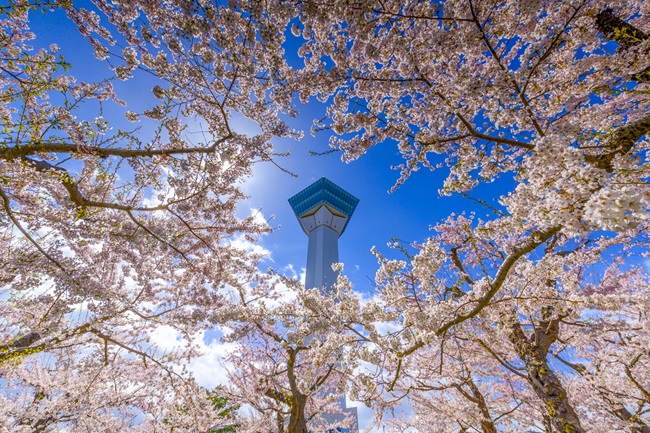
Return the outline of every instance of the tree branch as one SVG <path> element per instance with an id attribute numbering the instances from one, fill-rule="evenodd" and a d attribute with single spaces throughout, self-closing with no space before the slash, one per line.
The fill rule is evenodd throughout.
<path id="1" fill-rule="evenodd" d="M 461 314 L 441 325 L 436 331 L 436 336 L 443 336 L 448 330 L 457 325 L 476 316 L 485 308 L 500 289 L 505 281 L 509 272 L 518 260 L 524 255 L 532 251 L 545 242 L 562 228 L 559 226 L 553 226 L 543 231 L 532 233 L 528 241 L 514 249 L 510 255 L 508 255 L 499 268 L 494 279 L 490 284 L 490 288 L 470 311 L 464 314 Z M 404 351 L 397 353 L 398 358 L 406 357 L 425 345 L 426 344 L 420 340 Z"/>
<path id="2" fill-rule="evenodd" d="M 637 28 L 616 16 L 615 16 L 611 7 L 599 12 L 596 18 L 596 25 L 605 38 L 612 40 L 618 43 L 623 50 L 639 44 L 647 40 L 650 36 Z M 650 67 L 632 75 L 632 79 L 638 82 L 650 82 Z"/>
<path id="3" fill-rule="evenodd" d="M 620 127 L 613 131 L 603 146 L 606 149 L 612 149 L 612 151 L 596 155 L 585 155 L 585 160 L 611 173 L 613 169 L 612 163 L 615 157 L 619 155 L 624 155 L 630 152 L 638 140 L 650 132 L 650 114 Z"/>
<path id="4" fill-rule="evenodd" d="M 486 46 L 499 67 L 506 76 L 511 77 L 507 69 L 501 62 L 501 60 L 495 50 L 485 32 L 485 30 L 479 21 L 474 9 L 472 2 L 470 0 L 470 9 L 475 23 Z M 522 102 L 530 120 L 538 134 L 542 137 L 544 136 L 544 132 L 536 119 L 528 101 L 521 89 L 515 80 L 511 78 L 511 81 L 516 91 L 519 98 Z"/>
<path id="5" fill-rule="evenodd" d="M 40 160 L 36 160 L 26 157 L 22 159 L 38 171 L 45 172 L 51 170 L 57 172 L 62 184 L 67 191 L 69 195 L 70 200 L 75 203 L 78 207 L 89 207 L 113 209 L 127 211 L 147 211 L 166 210 L 169 205 L 163 205 L 152 207 L 135 207 L 106 202 L 100 202 L 86 199 L 81 192 L 75 182 L 66 169 L 52 165 L 46 161 Z"/>
<path id="6" fill-rule="evenodd" d="M 648 35 L 615 15 L 613 9 L 607 8 L 600 12 L 596 16 L 596 24 L 599 31 L 603 34 L 605 38 L 615 41 L 623 48 L 627 48 L 639 44 L 648 39 Z"/>
<path id="7" fill-rule="evenodd" d="M 491 355 L 505 368 L 514 374 L 525 379 L 528 377 L 519 371 L 516 370 L 511 364 L 504 360 L 489 347 L 484 341 L 480 339 L 474 340 L 478 343 Z"/>
<path id="8" fill-rule="evenodd" d="M 559 226 L 554 226 L 543 231 L 533 233 L 528 241 L 514 250 L 504 261 L 497 272 L 494 281 L 490 283 L 490 288 L 486 294 L 478 300 L 477 305 L 466 314 L 462 314 L 442 325 L 435 333 L 440 336 L 443 335 L 452 327 L 474 317 L 486 307 L 502 286 L 508 274 L 519 258 L 532 251 L 550 238 L 562 228 Z"/>
<path id="9" fill-rule="evenodd" d="M 11 220 L 14 224 L 30 243 L 32 243 L 40 253 L 50 261 L 57 267 L 62 271 L 67 273 L 66 269 L 55 259 L 46 252 L 33 238 L 26 230 L 16 218 L 11 209 L 10 205 L 10 201 L 7 195 L 0 188 L 0 197 L 3 201 L 3 206 L 5 211 Z"/>
<path id="10" fill-rule="evenodd" d="M 99 157 L 106 157 L 115 156 L 126 158 L 165 156 L 199 153 L 211 153 L 215 151 L 219 145 L 232 138 L 234 134 L 230 133 L 225 136 L 216 140 L 211 146 L 205 147 L 171 148 L 173 149 L 138 149 L 116 148 L 105 148 L 97 146 L 84 147 L 83 151 Z M 0 150 L 0 159 L 11 161 L 11 160 L 43 152 L 50 153 L 65 153 L 78 154 L 82 153 L 76 144 L 64 143 L 30 143 L 26 145 L 17 145 L 12 147 L 8 147 Z"/>
<path id="11" fill-rule="evenodd" d="M 0 363 L 23 356 L 38 353 L 66 340 L 74 336 L 83 334 L 89 331 L 90 326 L 89 322 L 79 326 L 50 339 L 36 346 L 30 346 L 35 342 L 39 341 L 42 337 L 38 334 L 34 333 L 27 334 L 36 334 L 38 338 L 33 337 L 33 341 L 26 345 L 16 345 L 16 342 L 8 346 L 0 347 Z M 12 350 L 2 350 L 5 348 L 8 348 Z"/>

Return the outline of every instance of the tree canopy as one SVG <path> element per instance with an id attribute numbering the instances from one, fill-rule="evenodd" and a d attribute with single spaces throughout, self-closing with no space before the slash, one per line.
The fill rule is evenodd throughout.
<path id="1" fill-rule="evenodd" d="M 0 426 L 9 431 L 214 431 L 307 433 L 350 424 L 334 403 L 344 392 L 375 410 L 375 423 L 396 431 L 449 432 L 650 432 L 650 280 L 642 262 L 648 248 L 650 111 L 650 2 L 570 0 L 510 1 L 245 1 L 11 1 L 0 9 L 0 289 Z M 313 132 L 332 131 L 331 146 L 347 161 L 363 157 L 375 144 L 392 143 L 403 157 L 397 189 L 417 170 L 448 170 L 438 194 L 466 194 L 478 186 L 508 179 L 513 188 L 495 193 L 486 218 L 457 211 L 432 226 L 432 236 L 409 245 L 394 243 L 404 257 L 396 261 L 377 248 L 378 269 L 372 294 L 356 293 L 344 272 L 331 292 L 301 287 L 297 281 L 259 267 L 261 255 L 236 240 L 251 244 L 271 228 L 254 217 L 240 218 L 241 184 L 257 161 L 276 161 L 271 139 L 298 136 L 289 119 L 314 97 L 327 106 L 326 118 L 314 120 Z M 104 67 L 102 76 L 80 79 L 55 42 L 45 44 L 30 30 L 30 19 L 39 11 L 72 21 Z M 193 377 L 189 364 L 199 353 L 195 338 L 218 326 L 228 329 L 230 383 L 209 395 Z M 134 82 L 153 97 L 118 92 L 117 82 Z M 171 351 L 158 346 L 154 335 L 164 330 L 177 338 Z M 239 118 L 255 122 L 260 133 L 237 128 Z"/>

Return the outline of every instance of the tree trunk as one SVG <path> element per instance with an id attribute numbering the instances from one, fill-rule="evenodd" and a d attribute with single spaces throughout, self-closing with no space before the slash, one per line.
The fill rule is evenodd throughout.
<path id="1" fill-rule="evenodd" d="M 308 433 L 305 413 L 305 409 L 308 396 L 300 392 L 296 378 L 295 366 L 297 353 L 299 349 L 289 348 L 288 353 L 289 357 L 287 361 L 287 376 L 291 392 L 290 417 L 287 429 L 287 433 Z"/>
<path id="2" fill-rule="evenodd" d="M 540 321 L 529 338 L 525 334 L 517 317 L 512 317 L 509 326 L 509 338 L 526 367 L 528 380 L 537 396 L 544 402 L 545 409 L 548 416 L 553 433 L 583 433 L 587 431 L 582 427 L 578 416 L 568 400 L 566 391 L 558 377 L 550 368 L 547 361 L 548 350 L 553 342 L 557 339 L 559 328 L 559 321 L 555 319 L 549 321 L 545 320 Z"/>
<path id="3" fill-rule="evenodd" d="M 481 427 L 484 433 L 497 433 L 497 430 L 495 426 L 488 407 L 483 395 L 470 376 L 467 382 L 470 389 L 482 416 L 481 422 Z"/>
<path id="4" fill-rule="evenodd" d="M 603 10 L 596 15 L 596 26 L 606 39 L 612 40 L 618 43 L 623 50 L 639 44 L 648 39 L 650 36 L 639 29 L 616 16 L 613 10 L 608 8 Z M 650 67 L 643 70 L 632 75 L 632 79 L 638 82 L 646 82 L 650 81 Z"/>
<path id="5" fill-rule="evenodd" d="M 304 415 L 307 398 L 303 395 L 298 395 L 293 398 L 291 407 L 289 424 L 287 428 L 287 433 L 308 433 L 306 420 Z"/>

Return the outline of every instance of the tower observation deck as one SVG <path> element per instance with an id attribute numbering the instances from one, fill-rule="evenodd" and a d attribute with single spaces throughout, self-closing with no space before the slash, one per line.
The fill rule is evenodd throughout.
<path id="1" fill-rule="evenodd" d="M 332 264 L 338 263 L 338 239 L 345 230 L 359 200 L 351 194 L 327 179 L 321 178 L 289 199 L 289 202 L 303 229 L 309 238 L 305 288 L 323 288 L 330 289 L 336 281 L 336 272 L 332 270 Z"/>
<path id="2" fill-rule="evenodd" d="M 332 268 L 333 263 L 339 263 L 338 248 L 338 239 L 345 230 L 359 200 L 351 194 L 327 179 L 323 177 L 289 199 L 289 202 L 303 229 L 309 238 L 305 285 L 307 289 L 313 288 L 324 289 L 329 293 L 336 282 L 337 274 Z M 354 416 L 355 424 L 352 429 L 336 429 L 340 432 L 358 433 L 358 417 L 356 407 L 347 408 L 344 394 L 338 400 L 343 413 Z M 337 419 L 342 419 L 335 416 L 329 416 L 329 422 L 336 423 Z"/>

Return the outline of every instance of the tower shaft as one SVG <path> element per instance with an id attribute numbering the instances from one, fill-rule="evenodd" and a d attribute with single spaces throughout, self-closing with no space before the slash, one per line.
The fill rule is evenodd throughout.
<path id="1" fill-rule="evenodd" d="M 338 239 L 345 229 L 358 203 L 358 199 L 324 177 L 288 199 L 304 231 L 309 239 L 306 271 L 305 288 L 310 289 L 315 288 L 331 291 L 337 279 L 337 272 L 332 269 L 332 265 L 339 262 L 338 247 Z M 338 397 L 338 403 L 344 415 L 325 414 L 325 419 L 330 423 L 335 425 L 344 419 L 345 414 L 351 415 L 355 421 L 355 426 L 351 429 L 335 429 L 340 432 L 358 433 L 358 419 L 356 407 L 347 408 L 345 395 Z"/>

